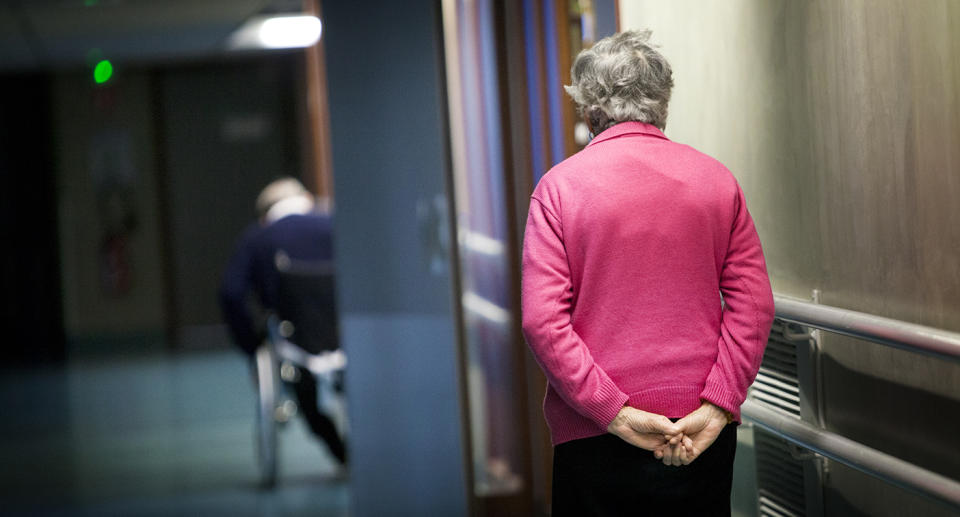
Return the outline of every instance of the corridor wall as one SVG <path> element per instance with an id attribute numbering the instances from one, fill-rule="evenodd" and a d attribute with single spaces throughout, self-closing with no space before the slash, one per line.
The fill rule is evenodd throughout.
<path id="1" fill-rule="evenodd" d="M 674 68 L 675 85 L 666 135 L 695 147 L 725 162 L 743 186 L 764 247 L 774 288 L 778 293 L 808 299 L 817 288 L 823 303 L 956 331 L 960 330 L 960 195 L 960 41 L 951 30 L 960 24 L 960 4 L 950 1 L 765 2 L 760 0 L 651 2 L 620 2 L 621 29 L 650 28 Z M 960 410 L 960 368 L 956 364 L 835 336 L 825 336 L 823 369 L 827 428 L 947 475 L 960 479 Z M 833 468 L 828 483 L 827 511 L 899 516 L 905 510 L 938 513 L 939 507 L 928 508 L 905 493 L 838 466 Z"/>
<path id="2" fill-rule="evenodd" d="M 377 0 L 365 2 L 325 2 L 323 8 L 335 198 L 335 246 L 341 342 L 349 358 L 346 379 L 350 425 L 352 515 L 464 515 L 468 512 L 465 454 L 453 295 L 447 185 L 449 169 L 445 121 L 442 61 L 442 38 L 439 3 L 426 0 L 403 2 Z"/>

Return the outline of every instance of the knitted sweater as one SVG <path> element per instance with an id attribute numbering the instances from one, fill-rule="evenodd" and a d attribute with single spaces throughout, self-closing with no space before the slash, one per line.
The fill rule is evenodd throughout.
<path id="1" fill-rule="evenodd" d="M 522 312 L 524 336 L 549 381 L 543 407 L 554 445 L 606 433 L 606 428 L 624 405 L 675 418 L 683 417 L 707 400 L 741 418 L 739 409 L 758 370 L 774 313 L 773 299 L 759 238 L 737 181 L 721 163 L 687 146 L 671 142 L 656 127 L 634 121 L 617 124 L 597 136 L 585 149 L 552 168 L 541 180 L 532 195 L 524 240 L 522 268 Z"/>

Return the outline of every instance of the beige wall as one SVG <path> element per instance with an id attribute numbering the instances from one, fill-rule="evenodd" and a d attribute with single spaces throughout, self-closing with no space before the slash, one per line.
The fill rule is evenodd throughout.
<path id="1" fill-rule="evenodd" d="M 719 159 L 733 171 L 743 186 L 763 240 L 775 289 L 805 297 L 819 284 L 820 245 L 814 245 L 818 235 L 817 195 L 810 158 L 799 153 L 795 135 L 807 133 L 806 127 L 799 127 L 793 107 L 797 106 L 798 85 L 788 77 L 788 56 L 783 35 L 785 10 L 783 3 L 743 0 L 728 2 L 648 2 L 620 1 L 622 29 L 649 28 L 674 69 L 675 86 L 666 133 L 673 140 L 689 144 Z M 798 215 L 802 215 L 807 224 L 797 224 Z"/>
<path id="2" fill-rule="evenodd" d="M 778 293 L 809 299 L 812 289 L 821 289 L 824 303 L 960 332 L 960 142 L 960 39 L 951 31 L 960 26 L 960 1 L 928 0 L 774 2 L 767 0 L 620 0 L 621 29 L 650 28 L 673 66 L 676 83 L 666 135 L 717 157 L 731 169 L 743 186 L 764 247 L 774 288 Z M 853 433 L 874 415 L 881 421 L 886 407 L 906 407 L 933 418 L 939 408 L 923 406 L 925 400 L 937 400 L 953 409 L 960 398 L 960 366 L 947 362 L 846 339 L 826 337 L 827 426 Z M 960 419 L 950 417 L 919 432 L 955 452 Z M 889 389 L 897 393 L 919 390 L 922 402 L 878 399 L 868 408 L 856 391 Z M 860 509 L 873 511 L 884 506 L 869 490 L 849 490 L 847 494 Z M 901 415 L 899 424 L 877 423 L 889 432 L 906 433 L 921 425 Z M 928 467 L 956 471 L 960 458 L 956 455 Z M 865 431 L 857 439 L 883 443 Z M 860 385 L 851 385 L 851 375 L 859 376 Z"/>
<path id="3" fill-rule="evenodd" d="M 79 338 L 160 334 L 164 325 L 154 142 L 148 75 L 128 71 L 118 78 L 112 97 L 97 98 L 89 73 L 61 73 L 54 80 L 54 114 L 61 259 L 65 328 L 68 338 Z M 133 203 L 138 223 L 130 236 L 128 246 L 132 285 L 130 290 L 123 296 L 109 296 L 101 286 L 100 271 L 100 246 L 105 220 L 99 215 L 97 199 L 97 175 L 91 154 L 92 141 L 105 132 L 127 135 L 130 160 L 116 160 L 131 165 L 114 165 L 132 171 Z M 114 103 L 111 109 L 102 103 Z"/>
<path id="4" fill-rule="evenodd" d="M 822 290 L 823 302 L 960 332 L 960 180 L 960 38 L 951 38 L 950 26 L 960 24 L 960 4 L 951 1 L 903 2 L 769 2 L 764 0 L 652 2 L 629 0 L 620 2 L 622 29 L 649 27 L 674 67 L 676 85 L 666 132 L 671 138 L 694 146 L 724 162 L 741 181 L 762 238 L 775 291 L 808 298 L 813 288 Z"/>
<path id="5" fill-rule="evenodd" d="M 953 202 L 960 193 L 960 41 L 951 37 L 950 26 L 960 22 L 960 4 L 951 1 L 901 2 L 771 2 L 763 0 L 650 2 L 621 0 L 621 28 L 649 27 L 674 67 L 676 85 L 667 132 L 670 137 L 693 145 L 725 162 L 742 182 L 763 239 L 776 291 L 806 297 L 814 287 L 824 290 L 825 302 L 960 331 L 960 204 Z"/>

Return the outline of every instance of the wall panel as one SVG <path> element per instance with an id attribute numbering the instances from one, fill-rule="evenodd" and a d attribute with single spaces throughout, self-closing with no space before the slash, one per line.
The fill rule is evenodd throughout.
<path id="1" fill-rule="evenodd" d="M 721 159 L 742 183 L 764 247 L 776 292 L 808 299 L 814 289 L 821 290 L 823 303 L 952 330 L 960 330 L 960 160 L 960 41 L 951 30 L 960 25 L 960 4 L 947 0 L 909 1 L 779 2 L 739 0 L 731 1 L 620 2 L 622 28 L 651 28 L 673 66 L 676 83 L 666 135 Z M 834 336 L 825 337 L 827 427 L 949 475 L 958 476 L 960 421 L 956 416 L 960 390 L 960 366 Z M 862 476 L 852 474 L 839 477 L 833 486 L 851 508 L 872 509 Z M 892 515 L 905 508 L 886 507 Z M 909 419 L 897 410 L 911 409 Z"/>

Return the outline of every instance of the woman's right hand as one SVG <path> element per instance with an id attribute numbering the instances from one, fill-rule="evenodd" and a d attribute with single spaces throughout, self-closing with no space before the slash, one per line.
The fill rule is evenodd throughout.
<path id="1" fill-rule="evenodd" d="M 684 438 L 681 427 L 662 415 L 656 414 L 625 406 L 619 412 L 612 422 L 608 425 L 607 430 L 630 444 L 643 449 L 651 451 L 666 448 L 670 445 L 679 445 Z"/>

